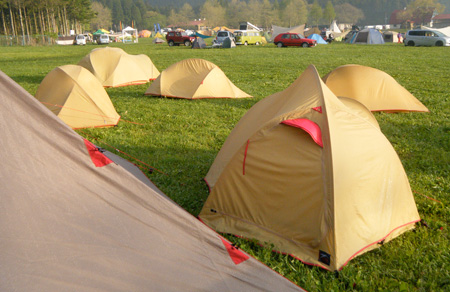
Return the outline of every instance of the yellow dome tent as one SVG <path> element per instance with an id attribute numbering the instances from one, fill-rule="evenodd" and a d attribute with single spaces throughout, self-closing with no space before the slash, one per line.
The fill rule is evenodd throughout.
<path id="1" fill-rule="evenodd" d="M 210 194 L 199 216 L 202 221 L 217 231 L 257 240 L 261 243 L 273 244 L 275 250 L 292 255 L 304 262 L 330 270 L 339 270 L 355 256 L 375 248 L 412 228 L 420 219 L 405 171 L 393 147 L 370 118 L 370 112 L 360 105 L 348 106 L 337 98 L 322 81 L 314 66 L 310 66 L 291 86 L 258 102 L 244 115 L 226 140 L 205 178 L 210 188 Z"/>
<path id="2" fill-rule="evenodd" d="M 75 129 L 81 128 L 113 126 L 119 122 L 120 117 L 116 111 L 106 91 L 100 83 L 91 72 L 80 66 L 76 65 L 65 65 L 56 68 L 46 75 L 39 87 L 36 93 L 35 97 L 68 125 Z"/>
<path id="3" fill-rule="evenodd" d="M 359 101 L 372 111 L 401 112 L 415 111 L 420 112 L 430 112 L 422 103 L 403 87 L 392 77 L 383 71 L 374 68 L 358 65 L 350 64 L 338 67 L 326 75 L 323 79 L 326 84 L 336 96 L 342 96 L 355 99 Z"/>
<path id="4" fill-rule="evenodd" d="M 159 76 L 159 72 L 148 56 L 143 54 L 137 55 L 131 55 L 119 48 L 108 47 L 98 48 L 93 50 L 77 64 L 89 70 L 97 77 L 104 87 L 116 87 L 132 85 L 143 84 L 155 79 Z"/>
<path id="5" fill-rule="evenodd" d="M 201 59 L 187 59 L 176 63 L 161 72 L 160 76 L 152 83 L 145 93 L 145 95 L 162 96 L 190 99 L 211 98 L 245 98 L 251 96 L 241 90 L 237 87 L 228 79 L 223 71 L 216 65 L 208 61 Z"/>

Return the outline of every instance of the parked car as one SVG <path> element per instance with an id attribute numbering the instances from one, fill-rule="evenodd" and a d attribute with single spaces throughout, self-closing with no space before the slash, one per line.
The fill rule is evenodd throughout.
<path id="1" fill-rule="evenodd" d="M 78 36 L 77 34 L 74 40 L 74 45 L 86 45 L 86 36 L 82 34 L 78 34 Z"/>
<path id="2" fill-rule="evenodd" d="M 404 38 L 404 42 L 405 46 L 450 46 L 450 37 L 448 37 L 442 33 L 438 31 L 428 30 L 423 30 L 417 29 L 419 30 L 409 30 L 406 34 Z"/>
<path id="3" fill-rule="evenodd" d="M 262 43 L 262 37 L 259 32 L 260 31 L 252 30 L 239 30 L 234 32 L 236 45 L 248 45 L 253 44 L 258 45 Z"/>
<path id="4" fill-rule="evenodd" d="M 278 46 L 279 47 L 291 46 L 312 47 L 317 45 L 317 44 L 316 40 L 305 38 L 302 35 L 294 33 L 284 33 L 277 35 L 274 39 L 274 44 Z"/>
<path id="5" fill-rule="evenodd" d="M 236 41 L 234 34 L 228 31 L 218 31 L 216 37 L 213 41 L 214 44 L 217 45 L 221 45 L 226 38 L 231 38 L 235 43 Z"/>
<path id="6" fill-rule="evenodd" d="M 186 46 L 191 46 L 195 39 L 195 37 L 194 36 L 190 36 L 184 32 L 171 31 L 166 34 L 166 39 L 168 43 L 169 46 L 171 46 L 183 44 Z"/>
<path id="7" fill-rule="evenodd" d="M 106 34 L 102 34 L 97 37 L 97 44 L 109 44 L 110 42 L 109 36 Z"/>

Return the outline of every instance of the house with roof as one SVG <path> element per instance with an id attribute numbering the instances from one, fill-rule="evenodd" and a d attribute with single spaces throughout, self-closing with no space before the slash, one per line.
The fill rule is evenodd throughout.
<path id="1" fill-rule="evenodd" d="M 433 23 L 433 28 L 442 28 L 450 26 L 450 14 L 439 14 L 441 15 L 437 15 L 432 19 Z"/>
<path id="2" fill-rule="evenodd" d="M 433 26 L 433 17 L 436 15 L 435 8 L 429 8 L 426 12 L 419 15 L 415 13 L 411 16 L 405 15 L 406 9 L 394 10 L 391 14 L 389 22 L 391 28 L 404 28 L 411 29 L 417 26 L 423 25 L 426 26 Z"/>

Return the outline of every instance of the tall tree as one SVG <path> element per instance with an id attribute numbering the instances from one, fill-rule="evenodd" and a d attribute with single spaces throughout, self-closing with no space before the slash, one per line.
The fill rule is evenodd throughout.
<path id="1" fill-rule="evenodd" d="M 348 3 L 342 3 L 344 4 L 337 5 L 335 6 L 336 16 L 337 21 L 341 23 L 356 24 L 359 20 L 364 18 L 364 14 L 363 11 Z"/>
<path id="2" fill-rule="evenodd" d="M 283 19 L 285 19 L 284 24 L 285 25 L 289 27 L 305 24 L 307 20 L 307 3 L 303 0 L 290 0 L 283 12 Z"/>
<path id="3" fill-rule="evenodd" d="M 270 0 L 263 0 L 262 3 L 261 8 L 262 6 L 262 11 L 260 17 L 259 25 L 263 28 L 267 30 L 271 28 L 272 24 L 280 23 L 279 22 L 279 13 L 278 9 L 271 5 L 269 1 Z"/>
<path id="4" fill-rule="evenodd" d="M 328 24 L 329 24 L 335 19 L 336 15 L 333 5 L 331 1 L 328 1 L 326 5 L 324 10 L 323 11 L 323 20 Z"/>
<path id="5" fill-rule="evenodd" d="M 309 11 L 309 20 L 311 25 L 315 26 L 319 25 L 320 20 L 322 19 L 323 13 L 322 7 L 319 4 L 317 0 L 315 0 L 311 5 Z"/>
<path id="6" fill-rule="evenodd" d="M 221 6 L 217 0 L 206 0 L 204 4 L 201 8 L 200 13 L 201 18 L 205 18 L 207 26 L 213 27 L 217 26 L 221 26 L 224 25 L 225 21 L 225 9 Z"/>
<path id="7" fill-rule="evenodd" d="M 99 29 L 104 28 L 108 29 L 111 28 L 112 24 L 112 16 L 111 9 L 108 8 L 99 2 L 94 1 L 92 4 L 92 9 L 95 13 L 96 15 L 91 21 L 91 28 L 95 31 Z"/>

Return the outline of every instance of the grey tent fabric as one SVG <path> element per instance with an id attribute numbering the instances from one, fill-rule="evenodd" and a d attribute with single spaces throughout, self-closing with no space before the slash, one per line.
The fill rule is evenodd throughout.
<path id="1" fill-rule="evenodd" d="M 379 31 L 375 29 L 369 28 L 368 29 L 364 29 L 360 31 L 353 37 L 352 38 L 350 43 L 355 44 L 385 44 L 383 36 L 380 31 Z"/>
<path id="2" fill-rule="evenodd" d="M 151 42 L 157 44 L 163 43 L 167 42 L 165 40 L 158 37 L 157 37 Z"/>
<path id="3" fill-rule="evenodd" d="M 235 41 L 230 38 L 228 37 L 227 39 L 226 37 L 222 44 L 222 47 L 225 48 L 235 48 L 236 46 Z"/>
<path id="4" fill-rule="evenodd" d="M 123 167 L 111 161 L 92 144 L 81 137 L 0 70 L 0 141 L 2 166 L 0 170 L 0 263 L 0 291 L 303 291 L 292 283 L 240 250 L 234 250 L 228 242 L 151 186 L 144 183 Z"/>
<path id="5" fill-rule="evenodd" d="M 199 37 L 197 37 L 194 41 L 191 47 L 193 49 L 202 49 L 206 48 L 206 44 L 203 38 Z"/>

